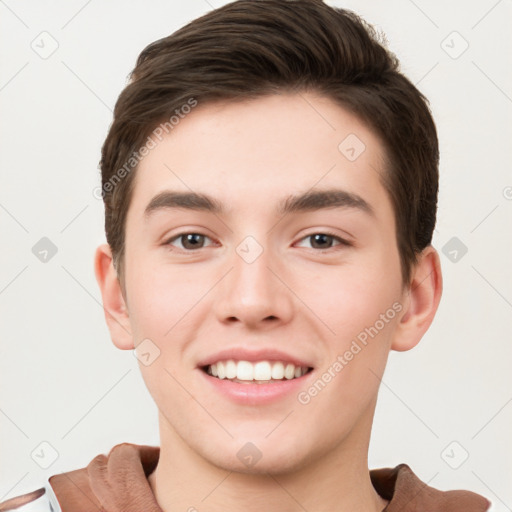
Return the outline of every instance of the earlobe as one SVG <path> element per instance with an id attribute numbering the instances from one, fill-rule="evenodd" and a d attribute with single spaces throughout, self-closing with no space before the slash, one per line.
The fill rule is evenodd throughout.
<path id="1" fill-rule="evenodd" d="M 412 281 L 408 289 L 404 292 L 403 303 L 407 304 L 403 314 L 396 326 L 391 349 L 398 351 L 406 351 L 417 345 L 430 326 L 437 311 L 442 293 L 442 275 L 439 254 L 430 244 L 422 252 L 418 258 L 418 262 L 414 269 Z"/>
<path id="2" fill-rule="evenodd" d="M 132 350 L 134 346 L 131 329 L 128 309 L 122 292 L 120 283 L 113 262 L 111 250 L 109 244 L 102 244 L 96 250 L 94 264 L 95 275 L 102 295 L 104 313 L 106 322 L 109 329 L 112 341 L 117 348 L 124 350 Z"/>

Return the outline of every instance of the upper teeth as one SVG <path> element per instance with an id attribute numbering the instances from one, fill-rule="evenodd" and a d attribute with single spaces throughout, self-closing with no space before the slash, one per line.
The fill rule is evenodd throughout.
<path id="1" fill-rule="evenodd" d="M 225 361 L 220 361 L 207 367 L 208 373 L 221 379 L 225 378 L 230 379 L 247 380 L 245 381 L 258 380 L 267 381 L 272 379 L 276 380 L 297 378 L 308 372 L 308 366 L 296 366 L 290 363 L 263 361 L 253 363 L 248 361 L 240 360 L 241 361 L 227 360 Z"/>

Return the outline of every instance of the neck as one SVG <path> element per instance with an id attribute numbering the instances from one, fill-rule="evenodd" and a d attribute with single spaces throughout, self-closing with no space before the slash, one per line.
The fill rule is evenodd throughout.
<path id="1" fill-rule="evenodd" d="M 159 418 L 161 443 L 159 460 L 156 468 L 147 479 L 161 509 L 165 512 L 201 511 L 207 509 L 211 512 L 261 512 L 301 512 L 305 510 L 334 511 L 364 510 L 370 512 L 381 512 L 388 502 L 379 496 L 371 484 L 367 461 L 367 456 L 373 411 L 367 411 L 367 417 L 363 417 L 342 442 L 327 453 L 323 453 L 303 463 L 300 468 L 285 472 L 241 473 L 218 467 L 202 457 L 182 440 L 161 414 Z"/>

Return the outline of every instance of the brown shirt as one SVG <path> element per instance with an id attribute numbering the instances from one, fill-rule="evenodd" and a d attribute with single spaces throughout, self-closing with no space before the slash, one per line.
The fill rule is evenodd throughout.
<path id="1" fill-rule="evenodd" d="M 14 510 L 21 505 L 44 498 L 49 499 L 44 493 L 52 494 L 50 500 L 51 506 L 41 506 L 41 511 L 66 512 L 162 512 L 149 485 L 147 478 L 155 469 L 159 458 L 160 447 L 122 443 L 113 447 L 108 455 L 98 455 L 85 468 L 53 475 L 48 479 L 51 489 L 42 488 L 27 494 L 0 503 L 0 512 Z M 372 484 L 381 497 L 389 501 L 383 512 L 483 512 L 489 509 L 491 503 L 485 498 L 472 492 L 463 490 L 441 491 L 428 486 L 419 479 L 405 463 L 394 467 L 370 470 Z"/>

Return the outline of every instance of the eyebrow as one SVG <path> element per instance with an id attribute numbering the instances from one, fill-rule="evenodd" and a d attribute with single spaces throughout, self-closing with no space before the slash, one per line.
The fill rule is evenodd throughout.
<path id="1" fill-rule="evenodd" d="M 372 206 L 359 195 L 340 189 L 327 189 L 325 190 L 311 190 L 298 195 L 290 195 L 278 203 L 276 210 L 277 215 L 285 215 L 289 213 L 303 212 L 334 208 L 349 208 L 358 210 L 375 218 L 375 212 Z M 207 194 L 194 192 L 180 192 L 167 190 L 159 193 L 153 197 L 145 209 L 144 215 L 147 220 L 155 211 L 177 208 L 199 211 L 205 211 L 217 214 L 225 214 L 226 210 L 221 202 Z"/>

